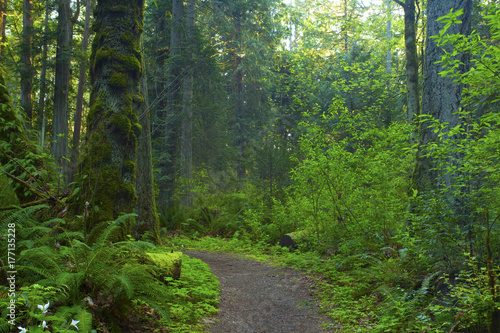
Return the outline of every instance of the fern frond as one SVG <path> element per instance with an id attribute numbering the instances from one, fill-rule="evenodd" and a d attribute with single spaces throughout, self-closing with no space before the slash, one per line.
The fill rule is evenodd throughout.
<path id="1" fill-rule="evenodd" d="M 101 246 L 110 241 L 111 236 L 113 235 L 114 231 L 122 227 L 123 224 L 128 220 L 137 216 L 137 214 L 131 213 L 127 214 L 124 214 L 119 217 L 114 221 L 110 222 L 110 223 L 102 232 L 95 242 L 96 245 Z"/>
<path id="2" fill-rule="evenodd" d="M 48 208 L 48 205 L 37 205 L 33 206 L 24 208 L 20 208 L 12 212 L 10 211 L 4 214 L 7 216 L 0 224 L 0 228 L 3 229 L 10 223 L 15 223 L 19 227 L 23 227 L 33 225 L 34 221 L 31 219 L 31 215 L 40 210 Z"/>
<path id="3" fill-rule="evenodd" d="M 160 315 L 170 324 L 171 322 L 170 316 L 168 312 L 164 308 L 160 306 L 150 298 L 145 296 L 140 296 L 136 298 L 140 300 L 141 300 L 153 308 L 157 310 Z"/>
<path id="4" fill-rule="evenodd" d="M 132 283 L 129 277 L 125 275 L 118 275 L 114 276 L 115 283 L 113 289 L 117 290 L 119 295 L 124 294 L 128 300 L 132 299 L 134 295 L 134 288 Z"/>
<path id="5" fill-rule="evenodd" d="M 43 246 L 41 247 L 29 249 L 22 251 L 20 257 L 19 255 L 20 262 L 29 263 L 30 266 L 38 267 L 42 267 L 47 270 L 53 272 L 56 276 L 61 270 L 61 265 L 60 258 L 57 252 L 47 246 Z"/>
<path id="6" fill-rule="evenodd" d="M 91 331 L 92 329 L 92 314 L 86 311 L 85 309 L 81 308 L 79 312 L 76 314 L 74 319 L 79 321 L 78 326 L 78 331 L 80 332 L 87 333 Z"/>
<path id="7" fill-rule="evenodd" d="M 84 236 L 83 232 L 79 231 L 64 231 L 63 233 L 54 235 L 53 238 L 55 240 L 65 240 L 69 242 L 70 242 L 73 240 L 79 240 L 83 241 L 84 240 Z"/>
<path id="8" fill-rule="evenodd" d="M 156 248 L 156 244 L 155 246 L 153 243 L 145 241 L 136 241 L 132 242 L 128 241 L 124 241 L 120 242 L 114 243 L 115 246 L 124 246 L 136 249 L 140 251 L 144 251 L 146 249 Z"/>
<path id="9" fill-rule="evenodd" d="M 58 286 L 64 287 L 67 291 L 75 296 L 79 293 L 79 289 L 85 277 L 85 272 L 82 271 L 74 273 L 70 272 L 62 272 L 54 279 Z"/>
<path id="10" fill-rule="evenodd" d="M 77 328 L 78 326 L 78 332 L 82 332 L 87 333 L 91 331 L 92 327 L 92 315 L 88 312 L 80 305 L 76 305 L 72 307 L 64 306 L 59 307 L 57 313 L 56 311 L 56 316 L 66 319 L 69 323 L 73 320 L 78 320 Z"/>

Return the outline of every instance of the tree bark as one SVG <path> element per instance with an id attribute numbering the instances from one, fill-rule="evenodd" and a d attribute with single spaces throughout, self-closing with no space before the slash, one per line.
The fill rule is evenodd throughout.
<path id="1" fill-rule="evenodd" d="M 180 113 L 178 109 L 179 105 L 180 76 L 181 74 L 179 60 L 181 52 L 180 48 L 183 10 L 183 1 L 179 0 L 172 0 L 172 10 L 169 63 L 167 77 L 167 102 L 164 123 L 164 151 L 169 155 L 163 157 L 163 162 L 160 166 L 159 203 L 167 208 L 173 205 L 173 198 L 175 187 L 175 180 L 177 173 L 177 163 L 179 147 L 179 128 L 178 116 Z"/>
<path id="2" fill-rule="evenodd" d="M 404 2 L 393 0 L 404 8 L 405 35 L 406 70 L 407 92 L 407 118 L 409 122 L 413 122 L 416 116 L 420 115 L 420 100 L 418 82 L 418 65 L 416 29 L 415 6 L 415 0 L 407 0 Z"/>
<path id="3" fill-rule="evenodd" d="M 72 29 L 70 0 L 58 0 L 58 17 L 57 40 L 54 94 L 54 108 L 53 112 L 51 153 L 60 169 L 60 174 L 64 182 L 69 181 L 68 145 L 68 99 L 71 71 L 71 51 Z"/>
<path id="4" fill-rule="evenodd" d="M 46 0 L 45 16 L 44 21 L 44 32 L 42 46 L 42 58 L 41 60 L 42 64 L 40 76 L 40 87 L 38 107 L 38 125 L 37 127 L 40 133 L 39 136 L 39 143 L 42 148 L 44 148 L 45 130 L 45 124 L 46 120 L 45 115 L 45 109 L 46 89 L 47 85 L 46 80 L 47 67 L 48 47 L 49 23 L 49 18 L 51 11 L 51 0 Z"/>
<path id="5" fill-rule="evenodd" d="M 21 82 L 20 101 L 20 105 L 25 115 L 27 128 L 32 129 L 32 93 L 34 70 L 32 63 L 33 20 L 32 17 L 32 4 L 31 0 L 23 0 L 23 26 L 21 50 L 21 65 L 20 72 Z"/>
<path id="6" fill-rule="evenodd" d="M 0 39 L 1 37 L 0 44 L 0 56 L 3 60 L 5 56 L 5 45 L 7 41 L 6 36 L 6 29 L 7 13 L 6 15 L 7 9 L 7 0 L 1 1 L 3 0 L 0 0 Z"/>
<path id="7" fill-rule="evenodd" d="M 244 134 L 242 129 L 243 115 L 243 72 L 241 65 L 242 58 L 239 54 L 239 45 L 241 38 L 241 32 L 242 26 L 241 22 L 242 18 L 242 13 L 237 13 L 234 15 L 235 23 L 235 35 L 234 39 L 235 43 L 233 46 L 232 54 L 233 72 L 234 77 L 233 82 L 233 92 L 235 100 L 235 104 L 233 113 L 235 126 L 234 126 L 236 141 L 235 143 L 238 149 L 238 153 L 236 169 L 238 178 L 241 179 L 245 176 L 246 171 L 244 166 L 245 148 L 245 143 Z"/>
<path id="8" fill-rule="evenodd" d="M 193 178 L 192 153 L 192 125 L 193 111 L 192 107 L 193 91 L 193 72 L 188 66 L 192 64 L 193 53 L 190 47 L 193 45 L 195 14 L 195 0 L 188 0 L 186 11 L 186 44 L 186 53 L 185 57 L 188 71 L 185 71 L 183 81 L 183 105 L 181 155 L 181 175 L 186 183 L 185 186 L 181 204 L 187 207 L 191 207 L 193 204 L 192 183 Z"/>
<path id="9" fill-rule="evenodd" d="M 82 54 L 79 77 L 78 90 L 77 95 L 75 115 L 73 137 L 73 144 L 70 165 L 70 181 L 72 181 L 77 171 L 78 162 L 80 147 L 81 128 L 83 105 L 84 93 L 86 80 L 87 62 L 87 56 L 88 42 L 90 34 L 90 21 L 92 9 L 92 0 L 87 0 L 86 7 L 86 13 L 83 36 L 82 47 Z"/>
<path id="10" fill-rule="evenodd" d="M 143 29 L 144 0 L 99 0 L 94 14 L 95 18 L 93 28 L 96 34 L 93 42 L 90 62 L 91 86 L 90 108 L 87 119 L 86 143 L 82 152 L 79 181 L 82 187 L 82 198 L 76 204 L 76 211 L 80 214 L 85 213 L 85 232 L 89 232 L 102 222 L 114 220 L 122 213 L 134 212 L 137 200 L 136 190 L 137 150 L 137 137 L 141 130 L 137 112 L 143 108 L 144 98 L 140 90 L 140 81 L 142 73 L 142 55 L 140 39 Z"/>
<path id="11" fill-rule="evenodd" d="M 138 239 L 147 232 L 150 232 L 152 237 L 155 241 L 159 241 L 160 235 L 160 225 L 157 210 L 154 189 L 152 161 L 152 155 L 150 121 L 150 112 L 148 104 L 147 85 L 147 78 L 145 72 L 141 79 L 141 92 L 145 101 L 142 105 L 139 116 L 139 120 L 142 130 L 138 136 L 137 168 L 136 187 L 136 191 L 138 199 L 135 211 L 137 215 L 136 224 L 134 230 L 134 237 Z"/>
<path id="12" fill-rule="evenodd" d="M 428 17 L 424 66 L 424 84 L 422 100 L 422 114 L 430 115 L 441 123 L 445 122 L 449 124 L 448 129 L 462 124 L 458 113 L 461 103 L 462 86 L 458 84 L 451 78 L 438 75 L 442 70 L 441 64 L 437 64 L 444 52 L 430 36 L 438 35 L 444 24 L 435 21 L 452 10 L 464 9 L 464 14 L 461 18 L 462 23 L 451 27 L 446 34 L 460 33 L 469 36 L 471 29 L 471 16 L 472 0 L 455 0 L 451 1 L 429 0 L 427 6 L 427 13 Z M 431 191 L 441 186 L 449 186 L 453 181 L 449 175 L 438 175 L 437 161 L 429 157 L 424 157 L 425 151 L 425 146 L 432 142 L 438 142 L 438 134 L 425 122 L 420 125 L 419 134 L 419 150 L 413 178 L 414 188 L 423 193 Z M 456 58 L 465 64 L 469 64 L 468 55 L 458 54 Z M 463 72 L 468 68 L 461 68 Z"/>

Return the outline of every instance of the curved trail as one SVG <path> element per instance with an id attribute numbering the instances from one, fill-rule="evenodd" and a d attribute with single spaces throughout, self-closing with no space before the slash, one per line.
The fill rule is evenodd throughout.
<path id="1" fill-rule="evenodd" d="M 327 323 L 328 319 L 320 315 L 317 310 L 317 304 L 310 292 L 310 285 L 307 278 L 299 272 L 285 267 L 274 267 L 266 263 L 262 263 L 236 255 L 218 252 L 214 253 L 202 251 L 183 251 L 190 256 L 201 259 L 211 267 L 212 273 L 217 276 L 222 288 L 220 296 L 219 311 L 212 324 L 207 327 L 206 331 L 213 333 L 314 333 L 327 332 L 321 328 L 321 323 Z"/>

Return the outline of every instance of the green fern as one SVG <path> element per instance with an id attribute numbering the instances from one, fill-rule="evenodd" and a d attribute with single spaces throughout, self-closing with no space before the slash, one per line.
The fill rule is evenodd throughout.
<path id="1" fill-rule="evenodd" d="M 16 224 L 17 245 L 23 248 L 18 258 L 18 270 L 23 278 L 22 283 L 27 284 L 35 283 L 46 286 L 55 287 L 61 290 L 59 301 L 72 307 L 60 306 L 57 313 L 62 316 L 73 314 L 80 318 L 79 331 L 87 332 L 91 330 L 92 314 L 99 321 L 114 321 L 118 323 L 124 320 L 123 316 L 133 309 L 135 299 L 146 303 L 169 321 L 168 301 L 172 298 L 165 284 L 155 278 L 155 267 L 149 265 L 145 259 L 145 250 L 155 246 L 148 242 L 130 242 L 124 241 L 113 243 L 122 233 L 127 223 L 137 215 L 126 214 L 113 221 L 101 224 L 101 228 L 95 228 L 86 239 L 81 231 L 66 231 L 66 221 L 59 219 L 54 219 L 40 223 L 34 220 L 32 215 L 48 207 L 42 205 L 15 210 L 4 215 L 4 219 L 0 220 L 0 228 L 8 228 L 10 222 Z"/>

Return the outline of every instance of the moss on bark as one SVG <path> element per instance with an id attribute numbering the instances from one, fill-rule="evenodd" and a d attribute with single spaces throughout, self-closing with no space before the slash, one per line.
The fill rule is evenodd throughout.
<path id="1" fill-rule="evenodd" d="M 141 129 L 137 113 L 145 99 L 134 97 L 141 95 L 139 82 L 142 71 L 142 57 L 140 51 L 140 37 L 142 30 L 144 0 L 127 1 L 123 0 L 100 0 L 95 11 L 95 21 L 93 25 L 96 35 L 92 45 L 91 66 L 91 80 L 92 88 L 89 113 L 87 119 L 87 135 L 81 160 L 80 174 L 83 190 L 83 196 L 76 210 L 83 214 L 85 202 L 88 202 L 86 225 L 87 233 L 101 222 L 116 219 L 120 213 L 133 213 L 137 198 L 135 188 L 137 153 L 137 137 Z"/>

